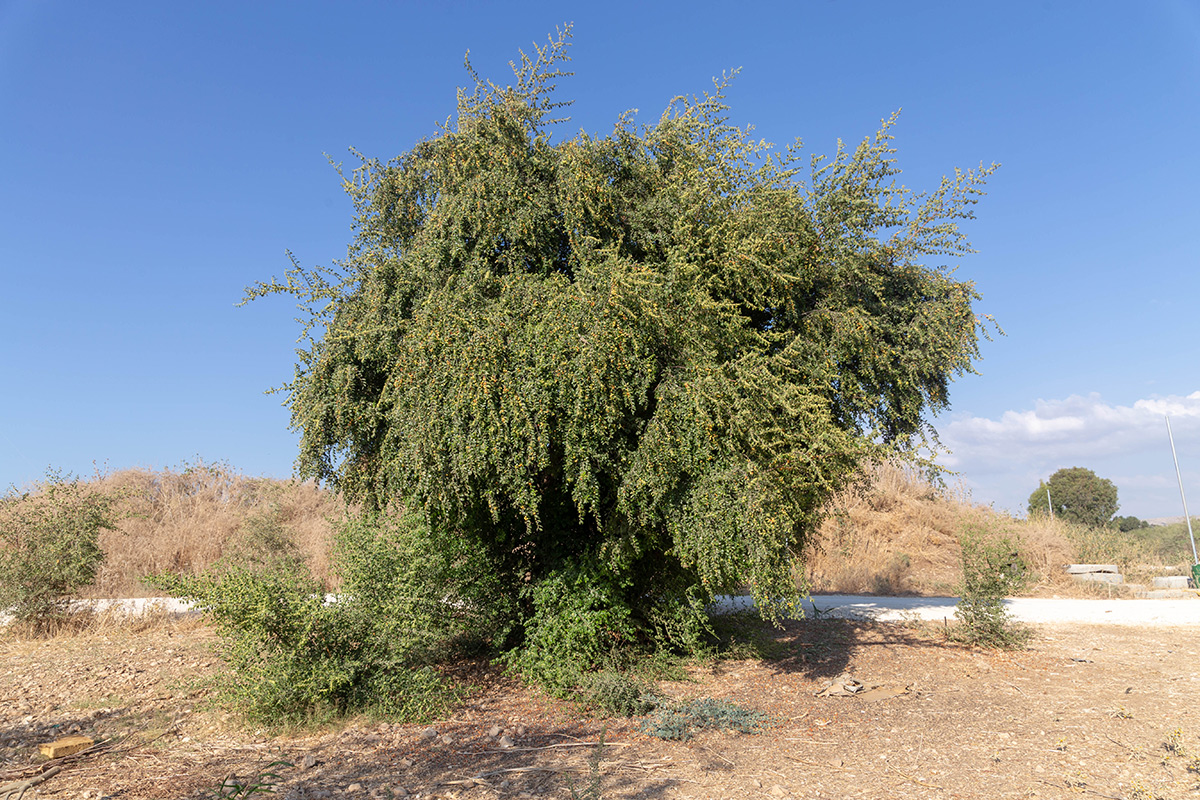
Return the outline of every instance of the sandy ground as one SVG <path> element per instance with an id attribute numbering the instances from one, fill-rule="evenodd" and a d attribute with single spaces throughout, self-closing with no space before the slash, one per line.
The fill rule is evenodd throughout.
<path id="1" fill-rule="evenodd" d="M 697 665 L 684 680 L 661 682 L 658 691 L 677 700 L 715 698 L 767 713 L 771 722 L 756 734 L 700 730 L 688 741 L 666 741 L 649 734 L 642 719 L 604 718 L 576 704 L 548 697 L 481 661 L 455 668 L 468 693 L 448 716 L 429 725 L 358 719 L 314 731 L 278 734 L 245 725 L 210 703 L 204 679 L 223 668 L 212 652 L 212 629 L 187 619 L 134 631 L 119 628 L 43 641 L 0 640 L 0 786 L 45 777 L 24 798 L 156 800 L 245 796 L 250 786 L 272 781 L 283 800 L 433 798 L 444 800 L 612 799 L 661 800 L 853 798 L 967 799 L 1104 797 L 1120 800 L 1170 800 L 1200 797 L 1200 643 L 1195 626 L 1042 624 L 1027 650 L 991 652 L 947 642 L 940 622 L 889 623 L 822 617 L 746 633 L 764 655 Z M 38 745 L 70 733 L 95 738 L 98 748 L 51 762 L 38 755 Z M 821 693 L 848 677 L 883 691 L 841 697 Z"/>

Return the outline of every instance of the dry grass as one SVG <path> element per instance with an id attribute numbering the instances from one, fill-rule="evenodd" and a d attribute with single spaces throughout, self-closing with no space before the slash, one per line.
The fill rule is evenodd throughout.
<path id="1" fill-rule="evenodd" d="M 154 593 L 140 582 L 143 576 L 165 571 L 198 574 L 223 555 L 255 516 L 271 516 L 305 557 L 314 576 L 331 586 L 327 548 L 332 529 L 331 520 L 341 516 L 343 505 L 338 497 L 309 483 L 248 477 L 224 464 L 199 464 L 176 470 L 129 469 L 101 476 L 90 482 L 94 488 L 119 495 L 118 513 L 121 517 L 117 531 L 102 531 L 101 545 L 107 555 L 94 584 L 84 595 L 88 597 L 144 597 Z"/>
<path id="2" fill-rule="evenodd" d="M 1014 538 L 1040 583 L 1062 582 L 1062 566 L 1074 560 L 1075 548 L 1058 525 L 1035 522 L 1021 522 L 933 485 L 916 471 L 889 463 L 872 467 L 861 481 L 838 494 L 829 504 L 828 513 L 820 529 L 816 549 L 808 561 L 806 577 L 812 592 L 887 594 L 952 594 L 961 577 L 959 538 L 965 527 L 983 528 Z"/>

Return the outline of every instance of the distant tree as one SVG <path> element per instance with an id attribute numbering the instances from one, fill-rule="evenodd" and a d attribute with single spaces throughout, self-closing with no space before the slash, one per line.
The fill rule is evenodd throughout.
<path id="1" fill-rule="evenodd" d="M 728 122 L 719 80 L 714 94 L 674 101 L 656 123 L 642 128 L 623 116 L 609 135 L 552 140 L 553 84 L 562 73 L 566 42 L 561 37 L 515 65 L 515 83 L 504 88 L 480 79 L 459 97 L 457 120 L 390 163 L 367 160 L 344 183 L 357 209 L 356 238 L 340 271 L 296 270 L 250 290 L 251 296 L 281 292 L 298 296 L 312 314 L 310 340 L 288 389 L 293 426 L 301 432 L 299 472 L 332 483 L 366 509 L 418 508 L 436 548 L 469 550 L 485 560 L 498 589 L 463 606 L 512 598 L 509 643 L 579 663 L 624 642 L 667 639 L 717 593 L 748 587 L 769 615 L 797 600 L 794 573 L 827 498 L 867 461 L 920 451 L 930 410 L 946 407 L 949 381 L 972 368 L 983 320 L 971 310 L 976 291 L 947 268 L 918 262 L 970 252 L 956 221 L 967 217 L 990 168 L 957 173 L 928 194 L 914 194 L 898 182 L 888 128 L 827 160 L 802 157 L 797 145 L 776 149 Z"/>
<path id="2" fill-rule="evenodd" d="M 1029 498 L 1028 510 L 1031 515 L 1046 514 L 1048 510 L 1047 493 L 1048 492 L 1054 516 L 1078 524 L 1099 527 L 1109 524 L 1119 507 L 1117 487 L 1110 481 L 1099 477 L 1091 470 L 1079 467 L 1058 469 L 1047 481 L 1042 482 Z"/>
<path id="3" fill-rule="evenodd" d="M 1120 531 L 1125 532 L 1142 529 L 1150 527 L 1150 523 L 1133 516 L 1118 516 L 1111 521 Z"/>

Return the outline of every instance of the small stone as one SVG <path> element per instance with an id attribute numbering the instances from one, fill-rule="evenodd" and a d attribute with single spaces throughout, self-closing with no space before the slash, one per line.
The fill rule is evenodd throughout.
<path id="1" fill-rule="evenodd" d="M 489 729 L 488 736 L 494 738 L 499 737 L 504 730 L 498 725 L 494 725 Z"/>
<path id="2" fill-rule="evenodd" d="M 419 737 L 424 740 L 430 740 L 435 739 L 438 735 L 437 729 L 433 727 L 428 727 L 420 732 Z"/>
<path id="3" fill-rule="evenodd" d="M 311 769 L 317 765 L 318 761 L 317 757 L 312 753 L 310 753 L 305 755 L 301 761 L 300 766 L 302 770 L 306 770 Z"/>
<path id="4" fill-rule="evenodd" d="M 351 784 L 346 787 L 345 792 L 349 794 L 360 792 L 362 791 L 362 785 L 356 782 Z"/>
<path id="5" fill-rule="evenodd" d="M 783 787 L 777 784 L 772 786 L 769 792 L 772 796 L 777 797 L 783 797 L 786 793 Z"/>
<path id="6" fill-rule="evenodd" d="M 408 758 L 402 758 L 397 765 L 402 769 L 407 769 L 413 766 L 413 761 Z"/>
<path id="7" fill-rule="evenodd" d="M 498 743 L 499 747 L 507 749 L 514 746 L 514 740 L 506 734 L 501 736 Z"/>
<path id="8" fill-rule="evenodd" d="M 524 736 L 526 732 L 526 727 L 522 724 L 517 726 L 515 732 L 517 736 Z"/>
<path id="9" fill-rule="evenodd" d="M 448 734 L 444 735 L 440 738 L 440 742 L 444 745 L 449 745 L 454 742 L 454 738 Z"/>

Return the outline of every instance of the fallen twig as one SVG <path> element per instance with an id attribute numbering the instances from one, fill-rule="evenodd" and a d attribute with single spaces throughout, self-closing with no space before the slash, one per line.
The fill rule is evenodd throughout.
<path id="1" fill-rule="evenodd" d="M 577 742 L 553 744 L 544 746 L 528 747 L 516 747 L 498 748 L 486 751 L 491 753 L 514 752 L 526 752 L 546 750 L 550 749 L 584 747 L 625 747 L 632 746 L 632 743 L 609 742 L 605 741 L 601 746 L 601 742 Z M 460 751 L 460 753 L 466 753 L 469 751 Z"/>
<path id="2" fill-rule="evenodd" d="M 731 766 L 736 766 L 734 761 L 730 760 L 730 759 L 703 746 L 697 745 L 697 747 L 710 755 L 717 757 Z"/>
<path id="3" fill-rule="evenodd" d="M 32 778 L 22 781 L 6 784 L 0 787 L 0 800 L 21 800 L 27 790 L 58 774 L 63 770 L 61 766 L 57 765 Z"/>
<path id="4" fill-rule="evenodd" d="M 893 766 L 885 760 L 884 763 L 887 768 L 891 770 L 904 779 L 916 784 L 935 789 L 942 790 L 943 787 L 925 782 L 908 775 Z"/>
<path id="5" fill-rule="evenodd" d="M 519 767 L 494 770 L 479 774 L 468 778 L 457 780 L 449 780 L 441 781 L 439 785 L 464 785 L 469 784 L 473 785 L 478 781 L 485 781 L 486 778 L 502 774 L 534 772 L 540 771 L 551 772 L 555 773 L 564 771 L 544 767 L 532 766 L 526 767 Z"/>
<path id="6" fill-rule="evenodd" d="M 505 774 L 536 772 L 547 772 L 557 774 L 565 774 L 572 773 L 581 774 L 586 770 L 576 766 L 554 768 L 541 766 L 524 766 L 498 769 L 480 773 L 464 779 L 442 781 L 439 785 L 473 785 L 479 782 L 486 782 L 487 778 Z M 669 762 L 658 763 L 644 762 L 609 761 L 604 764 L 611 769 L 634 769 L 645 771 L 670 766 Z"/>
<path id="7" fill-rule="evenodd" d="M 1133 748 L 1108 735 L 1109 734 L 1104 734 L 1105 738 L 1123 748 L 1133 751 Z"/>
<path id="8" fill-rule="evenodd" d="M 1106 798 L 1110 800 L 1124 800 L 1123 797 L 1105 794 L 1085 787 L 1080 790 L 1086 793 Z M 1039 782 L 1058 789 L 1070 789 L 1070 785 L 1061 785 L 1057 783 L 1040 779 L 1038 779 Z"/>
<path id="9" fill-rule="evenodd" d="M 824 769 L 833 769 L 841 771 L 850 771 L 849 769 L 829 763 L 824 763 L 798 757 L 784 753 L 783 756 L 791 760 L 810 766 L 818 767 Z"/>

